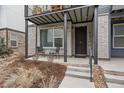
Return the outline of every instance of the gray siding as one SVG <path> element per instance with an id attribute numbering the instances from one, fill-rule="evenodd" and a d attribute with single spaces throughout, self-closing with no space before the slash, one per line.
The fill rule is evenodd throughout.
<path id="1" fill-rule="evenodd" d="M 112 10 L 115 10 L 124 9 L 124 5 L 113 5 L 112 8 Z"/>
<path id="2" fill-rule="evenodd" d="M 98 8 L 98 14 L 109 13 L 111 9 L 111 6 L 109 5 L 100 5 Z"/>
<path id="3" fill-rule="evenodd" d="M 111 43 L 112 41 L 111 45 L 112 43 L 111 50 L 111 56 L 114 57 L 124 57 L 124 48 L 118 49 L 120 48 L 113 48 L 113 37 L 112 39 L 113 33 L 113 24 L 115 24 L 124 23 L 122 20 L 122 22 L 120 21 L 112 21 L 112 23 L 111 30 L 112 28 L 111 33 Z"/>

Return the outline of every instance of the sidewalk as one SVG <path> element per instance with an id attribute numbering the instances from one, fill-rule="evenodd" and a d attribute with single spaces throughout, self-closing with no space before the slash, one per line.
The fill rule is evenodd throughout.
<path id="1" fill-rule="evenodd" d="M 65 74 L 65 76 L 62 82 L 59 87 L 60 88 L 94 88 L 94 83 L 92 82 L 90 82 L 90 78 L 89 67 L 85 66 L 84 67 L 74 66 L 70 66 L 70 64 L 67 68 L 67 70 Z"/>

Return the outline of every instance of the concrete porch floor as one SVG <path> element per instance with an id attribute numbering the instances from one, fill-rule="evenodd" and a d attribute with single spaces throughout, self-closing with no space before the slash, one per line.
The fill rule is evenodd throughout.
<path id="1" fill-rule="evenodd" d="M 124 72 L 124 58 L 111 58 L 111 60 L 98 60 L 98 64 L 103 67 L 103 69 L 107 70 L 111 70 Z M 53 62 L 58 63 L 63 63 L 67 64 L 65 63 L 79 64 L 79 65 L 82 64 L 87 64 L 88 66 L 89 62 L 89 58 L 88 57 L 84 58 L 80 58 L 70 57 L 67 58 L 67 62 L 64 62 L 64 58 L 62 57 L 58 57 L 60 58 L 55 58 L 54 57 Z M 48 61 L 48 57 L 41 57 L 41 56 L 37 59 L 43 61 Z M 28 58 L 31 59 L 33 59 L 33 57 Z"/>

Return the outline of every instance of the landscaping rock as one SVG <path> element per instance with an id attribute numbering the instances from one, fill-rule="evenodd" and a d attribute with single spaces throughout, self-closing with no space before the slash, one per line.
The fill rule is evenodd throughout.
<path id="1" fill-rule="evenodd" d="M 97 65 L 93 65 L 93 78 L 94 84 L 96 88 L 108 88 L 105 78 L 103 71 L 103 69 L 101 67 Z"/>

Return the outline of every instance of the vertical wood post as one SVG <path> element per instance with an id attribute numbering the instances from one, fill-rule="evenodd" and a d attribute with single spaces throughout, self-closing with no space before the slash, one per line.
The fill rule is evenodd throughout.
<path id="1" fill-rule="evenodd" d="M 98 64 L 98 6 L 95 6 L 94 15 L 94 64 Z"/>
<path id="2" fill-rule="evenodd" d="M 67 12 L 64 12 L 64 62 L 67 62 Z"/>

